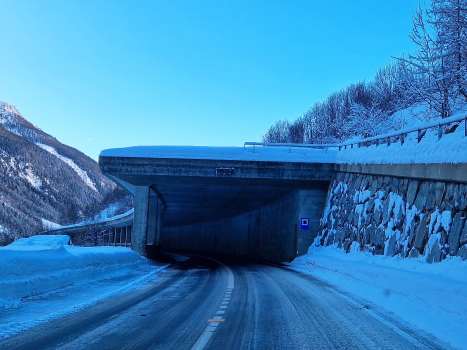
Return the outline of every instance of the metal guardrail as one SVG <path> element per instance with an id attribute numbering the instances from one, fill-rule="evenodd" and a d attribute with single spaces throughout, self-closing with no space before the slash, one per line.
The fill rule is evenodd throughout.
<path id="1" fill-rule="evenodd" d="M 379 145 L 381 140 L 386 141 L 381 144 L 385 143 L 389 146 L 393 140 L 401 142 L 401 145 L 404 144 L 406 136 L 410 133 L 417 132 L 417 139 L 419 143 L 424 135 L 423 131 L 434 128 L 438 128 L 438 140 L 440 140 L 445 133 L 443 126 L 464 121 L 464 137 L 467 137 L 467 114 L 460 116 L 455 116 L 448 118 L 431 122 L 424 125 L 403 129 L 398 131 L 364 139 L 357 141 L 351 141 L 338 144 L 305 144 L 281 143 L 244 142 L 244 147 L 249 146 L 253 146 L 253 152 L 255 152 L 255 146 L 270 146 L 287 147 L 314 148 L 321 149 L 338 148 L 339 152 L 343 148 L 347 149 L 347 145 L 353 148 L 355 144 L 359 148 L 362 146 L 369 146 L 373 144 Z"/>
<path id="2" fill-rule="evenodd" d="M 67 235 L 72 239 L 73 244 L 80 246 L 99 245 L 127 246 L 131 246 L 132 238 L 132 228 L 134 217 L 134 212 L 130 211 L 127 215 L 124 214 L 111 218 L 106 221 L 99 222 L 91 221 L 88 223 L 81 225 L 75 225 L 65 226 L 43 232 L 42 234 Z"/>
<path id="3" fill-rule="evenodd" d="M 255 146 L 270 146 L 285 147 L 289 147 L 290 152 L 290 148 L 294 147 L 303 148 L 310 148 L 325 149 L 326 151 L 330 148 L 335 148 L 339 146 L 335 144 L 306 144 L 284 143 L 272 143 L 250 142 L 245 142 L 244 145 L 244 149 L 248 146 L 253 146 L 253 154 L 255 151 Z"/>
<path id="4" fill-rule="evenodd" d="M 124 226 L 126 227 L 113 228 L 90 230 L 81 232 L 77 232 L 69 233 L 70 238 L 75 246 L 110 246 L 129 247 L 131 248 L 132 244 L 132 240 L 133 230 L 132 226 Z"/>

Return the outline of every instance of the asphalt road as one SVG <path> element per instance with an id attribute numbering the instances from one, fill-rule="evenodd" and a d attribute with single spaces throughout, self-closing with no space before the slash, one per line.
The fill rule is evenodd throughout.
<path id="1" fill-rule="evenodd" d="M 385 311 L 346 294 L 332 286 L 317 279 L 281 267 L 221 258 L 222 262 L 208 258 L 194 256 L 183 262 L 179 262 L 142 289 L 107 300 L 89 308 L 39 326 L 1 341 L 0 349 L 210 349 L 427 349 L 447 349 L 446 345 L 440 343 L 433 337 L 394 318 Z"/>

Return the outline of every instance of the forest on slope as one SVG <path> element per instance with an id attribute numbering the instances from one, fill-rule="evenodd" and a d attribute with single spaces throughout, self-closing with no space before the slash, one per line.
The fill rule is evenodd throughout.
<path id="1" fill-rule="evenodd" d="M 0 246 L 8 244 L 17 239 L 40 233 L 44 230 L 44 220 L 64 225 L 73 224 L 85 218 L 92 217 L 106 206 L 124 199 L 127 194 L 101 173 L 98 164 L 92 159 L 75 149 L 61 143 L 25 119 L 15 106 L 0 101 Z"/>
<path id="2" fill-rule="evenodd" d="M 276 121 L 261 137 L 261 142 L 318 144 L 329 143 L 338 143 L 349 139 L 370 137 L 403 128 L 407 120 L 395 112 L 403 110 L 414 110 L 410 113 L 421 120 L 450 117 L 454 112 L 465 109 L 467 105 L 467 0 L 432 0 L 428 5 L 420 6 L 413 16 L 413 29 L 409 36 L 416 45 L 417 49 L 415 53 L 394 57 L 394 61 L 377 70 L 372 81 L 361 81 L 347 86 L 330 94 L 324 101 L 316 102 L 302 115 L 294 121 L 282 120 Z"/>

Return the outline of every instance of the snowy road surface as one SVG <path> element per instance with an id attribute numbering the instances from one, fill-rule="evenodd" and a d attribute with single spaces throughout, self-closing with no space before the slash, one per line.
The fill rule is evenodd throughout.
<path id="1" fill-rule="evenodd" d="M 38 326 L 0 341 L 0 349 L 448 349 L 447 345 L 420 330 L 414 329 L 374 305 L 365 303 L 356 297 L 349 295 L 318 279 L 281 267 L 231 260 L 223 258 L 222 262 L 200 257 L 192 257 L 187 260 L 178 263 L 141 288 L 119 296 L 102 301 L 91 307 Z"/>

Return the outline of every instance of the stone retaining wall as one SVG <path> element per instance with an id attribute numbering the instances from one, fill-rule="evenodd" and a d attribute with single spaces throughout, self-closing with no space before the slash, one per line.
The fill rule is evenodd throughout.
<path id="1" fill-rule="evenodd" d="M 438 262 L 449 256 L 460 256 L 463 260 L 467 260 L 467 225 L 465 224 L 467 215 L 467 184 L 408 179 L 386 176 L 378 176 L 339 172 L 334 177 L 329 190 L 324 213 L 320 223 L 319 236 L 315 239 L 314 246 L 326 246 L 336 243 L 348 252 L 357 250 L 392 256 L 398 255 L 405 258 L 425 257 L 428 262 Z"/>

